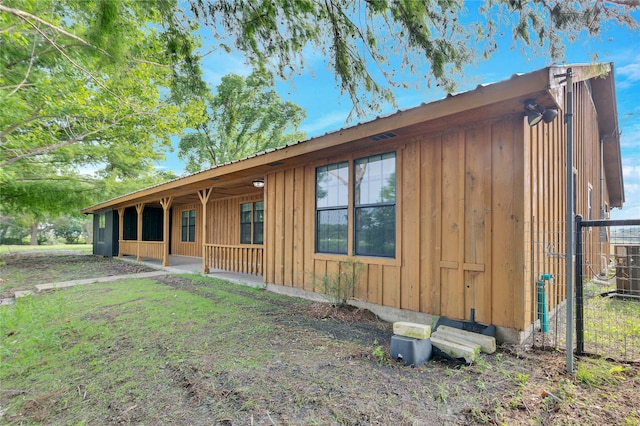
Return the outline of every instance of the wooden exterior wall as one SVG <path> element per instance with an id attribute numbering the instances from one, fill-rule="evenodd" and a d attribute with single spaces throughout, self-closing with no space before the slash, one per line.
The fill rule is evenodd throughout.
<path id="1" fill-rule="evenodd" d="M 186 204 L 176 204 L 171 207 L 171 220 L 172 226 L 170 231 L 171 235 L 171 254 L 196 257 L 202 257 L 202 251 L 201 231 L 202 227 L 202 203 L 197 202 Z M 182 227 L 182 212 L 186 210 L 192 210 L 196 209 L 196 229 L 194 242 L 183 242 L 181 237 Z"/>
<path id="2" fill-rule="evenodd" d="M 567 140 L 563 117 L 566 110 L 566 104 L 554 122 L 530 127 L 525 124 L 525 169 L 526 183 L 525 188 L 526 230 L 525 253 L 526 267 L 525 278 L 526 310 L 529 314 L 524 319 L 530 322 L 534 320 L 535 288 L 530 288 L 543 273 L 552 274 L 555 278 L 554 283 L 547 283 L 546 291 L 549 311 L 566 299 L 565 282 L 565 259 L 554 254 L 566 253 L 566 176 Z M 593 103 L 588 82 L 574 84 L 574 114 L 573 163 L 576 180 L 575 212 L 588 221 L 588 191 L 592 188 L 592 219 L 600 219 L 600 209 L 608 199 L 605 180 L 601 178 L 601 164 L 600 141 L 597 112 Z M 600 235 L 597 230 L 583 236 L 585 240 L 582 248 L 585 252 L 585 277 L 590 277 L 591 271 L 600 272 L 602 253 L 608 253 L 608 244 L 600 241 Z"/>
<path id="3" fill-rule="evenodd" d="M 226 198 L 210 200 L 207 209 L 208 216 L 207 221 L 209 227 L 207 243 L 222 245 L 240 245 L 240 204 L 263 200 L 263 193 L 258 193 L 241 197 Z"/>
<path id="4" fill-rule="evenodd" d="M 240 204 L 250 202 L 259 201 L 263 199 L 262 193 L 256 193 L 247 196 L 216 199 L 212 196 L 207 205 L 207 243 L 225 245 L 239 245 L 240 233 Z M 202 257 L 202 232 L 202 205 L 199 201 L 195 203 L 174 205 L 171 210 L 172 227 L 171 232 L 171 254 L 198 257 Z M 182 211 L 196 209 L 196 229 L 195 242 L 181 242 L 181 235 Z"/>
<path id="5" fill-rule="evenodd" d="M 364 266 L 356 291 L 356 298 L 376 304 L 456 318 L 469 318 L 470 308 L 476 309 L 476 320 L 508 327 L 523 328 L 524 308 L 522 283 L 524 279 L 524 195 L 521 189 L 524 185 L 523 120 L 520 114 L 470 128 L 420 137 L 384 146 L 372 144 L 372 151 L 328 159 L 321 163 L 303 165 L 269 174 L 266 179 L 265 282 L 314 290 L 314 277 L 338 273 L 349 257 L 314 253 L 315 167 L 344 161 L 384 152 L 395 151 L 397 160 L 396 258 L 356 257 Z M 353 221 L 352 205 L 349 207 L 349 222 Z"/>

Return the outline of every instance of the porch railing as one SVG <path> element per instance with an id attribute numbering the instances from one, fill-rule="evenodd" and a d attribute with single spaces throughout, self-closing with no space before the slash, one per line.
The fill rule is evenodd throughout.
<path id="1" fill-rule="evenodd" d="M 119 240 L 119 250 L 121 254 L 134 255 L 138 255 L 138 244 L 140 247 L 140 251 L 139 256 L 144 257 L 163 260 L 163 241 L 148 241 L 126 240 Z"/>
<path id="2" fill-rule="evenodd" d="M 254 245 L 231 245 L 205 244 L 204 257 L 205 255 L 205 263 L 212 268 L 241 273 L 256 275 L 263 275 L 263 247 Z"/>

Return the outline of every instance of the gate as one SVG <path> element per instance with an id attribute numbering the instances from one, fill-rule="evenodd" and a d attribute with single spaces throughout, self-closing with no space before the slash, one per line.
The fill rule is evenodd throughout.
<path id="1" fill-rule="evenodd" d="M 584 221 L 577 215 L 576 220 L 575 305 L 576 355 L 593 354 L 621 361 L 640 361 L 640 220 L 594 220 Z"/>

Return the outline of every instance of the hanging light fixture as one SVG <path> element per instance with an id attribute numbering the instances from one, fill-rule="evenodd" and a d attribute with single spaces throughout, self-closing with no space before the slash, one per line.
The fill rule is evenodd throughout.
<path id="1" fill-rule="evenodd" d="M 253 186 L 257 188 L 263 188 L 265 185 L 265 183 L 263 179 L 254 179 L 252 182 Z"/>
<path id="2" fill-rule="evenodd" d="M 558 113 L 557 109 L 551 108 L 547 109 L 536 103 L 534 99 L 527 99 L 524 103 L 525 114 L 527 115 L 528 123 L 530 126 L 534 126 L 540 122 L 540 121 L 544 121 L 546 123 L 550 123 L 557 117 Z"/>

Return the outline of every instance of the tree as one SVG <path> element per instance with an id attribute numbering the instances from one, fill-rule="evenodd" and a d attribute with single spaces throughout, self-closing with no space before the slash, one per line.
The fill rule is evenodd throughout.
<path id="1" fill-rule="evenodd" d="M 304 109 L 291 102 L 282 101 L 273 88 L 273 80 L 265 72 L 254 72 L 245 79 L 239 75 L 231 74 L 223 77 L 221 82 L 217 88 L 217 92 L 209 97 L 203 115 L 206 119 L 196 126 L 196 131 L 186 135 L 179 141 L 179 158 L 187 161 L 186 170 L 190 172 L 196 172 L 208 167 L 245 157 L 251 154 L 284 145 L 290 142 L 304 139 L 305 135 L 297 129 L 305 116 Z"/>
<path id="2" fill-rule="evenodd" d="M 565 43 L 585 34 L 596 36 L 606 21 L 618 22 L 636 29 L 639 24 L 630 13 L 640 6 L 640 0 L 532 0 L 487 0 L 478 3 L 459 0 L 362 0 L 358 1 L 314 0 L 218 0 L 207 2 L 190 0 L 190 8 L 194 18 L 208 27 L 224 49 L 241 51 L 255 67 L 270 69 L 286 80 L 293 73 L 300 72 L 304 67 L 304 56 L 310 52 L 320 52 L 335 71 L 337 84 L 349 95 L 358 114 L 378 110 L 383 102 L 394 102 L 391 87 L 406 84 L 406 76 L 399 68 L 406 69 L 417 78 L 416 83 L 436 84 L 449 91 L 454 91 L 456 79 L 468 63 L 488 57 L 494 52 L 505 28 L 511 28 L 513 44 L 548 53 L 551 61 L 557 62 L 563 59 Z M 482 18 L 474 22 L 467 17 L 466 8 L 479 5 Z"/>
<path id="3" fill-rule="evenodd" d="M 193 113 L 201 110 L 201 102 L 196 98 L 188 99 L 170 98 L 170 89 L 183 90 L 186 86 L 193 92 L 205 87 L 199 77 L 199 70 L 191 55 L 198 41 L 187 29 L 176 24 L 179 9 L 175 0 L 154 3 L 122 0 L 43 0 L 35 2 L 25 1 L 0 2 L 0 158 L 0 207 L 5 215 L 25 215 L 37 222 L 43 218 L 74 212 L 109 194 L 120 185 L 109 184 L 149 174 L 155 160 L 163 159 L 163 153 L 171 144 L 171 136 L 180 134 Z"/>

